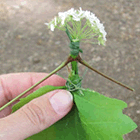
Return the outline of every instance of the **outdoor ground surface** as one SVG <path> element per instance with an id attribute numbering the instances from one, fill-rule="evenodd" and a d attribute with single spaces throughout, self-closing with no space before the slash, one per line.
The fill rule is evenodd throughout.
<path id="1" fill-rule="evenodd" d="M 81 7 L 85 10 L 89 10 L 95 13 L 104 25 L 107 32 L 107 42 L 105 47 L 91 44 L 80 44 L 83 51 L 82 58 L 89 62 L 93 67 L 110 76 L 134 88 L 136 92 L 132 92 L 109 81 L 97 74 L 89 70 L 88 71 L 83 81 L 83 87 L 93 89 L 107 96 L 123 100 L 128 103 L 128 108 L 123 111 L 128 115 L 140 126 L 140 52 L 140 0 L 66 0 L 26 0 L 28 1 L 20 0 L 0 0 L 0 74 L 23 72 L 49 72 L 56 68 L 62 61 L 67 58 L 69 51 L 68 45 L 69 41 L 65 33 L 61 31 L 56 30 L 53 32 L 47 29 L 44 23 L 50 21 L 58 12 L 67 10 L 73 7 L 77 9 Z M 125 136 L 125 140 L 140 140 L 140 128 L 137 129 Z M 86 67 L 79 65 L 81 77 L 82 76 Z M 65 68 L 59 73 L 63 76 L 67 77 L 67 71 Z"/>

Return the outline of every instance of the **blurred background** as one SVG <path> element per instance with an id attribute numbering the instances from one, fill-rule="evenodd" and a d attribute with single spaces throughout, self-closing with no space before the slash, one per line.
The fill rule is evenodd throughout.
<path id="1" fill-rule="evenodd" d="M 84 10 L 88 10 L 94 13 L 101 21 L 104 25 L 107 33 L 107 42 L 105 47 L 96 45 L 80 43 L 83 50 L 82 58 L 91 64 L 95 68 L 119 81 L 120 81 L 134 88 L 136 92 L 132 92 L 111 82 L 97 74 L 89 70 L 87 72 L 83 82 L 83 87 L 95 90 L 106 96 L 123 100 L 128 103 L 128 108 L 123 111 L 128 115 L 140 126 L 140 52 L 140 0 L 70 0 L 72 1 L 66 0 L 0 0 L 0 74 L 23 72 L 50 72 L 57 67 L 60 63 L 66 59 L 69 53 L 69 40 L 64 32 L 57 30 L 53 32 L 47 29 L 44 23 L 49 21 L 56 16 L 58 12 L 68 10 L 73 7 L 78 10 L 80 6 Z M 125 140 L 140 140 L 140 128 L 138 128 L 125 136 Z M 67 78 L 68 73 L 66 68 L 65 68 L 58 73 Z M 85 71 L 85 67 L 79 64 L 80 73 L 81 77 Z"/>

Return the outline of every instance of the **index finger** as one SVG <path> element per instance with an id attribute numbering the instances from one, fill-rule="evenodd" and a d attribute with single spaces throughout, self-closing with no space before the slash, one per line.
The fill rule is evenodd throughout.
<path id="1" fill-rule="evenodd" d="M 47 75 L 46 73 L 16 73 L 14 74 L 9 74 L 1 75 L 0 78 L 0 106 L 2 106 L 7 103 L 7 102 L 11 100 L 21 93 L 26 90 L 33 85 L 39 81 Z M 66 81 L 62 78 L 56 75 L 52 75 L 51 77 L 47 79 L 28 93 L 28 94 L 41 87 L 45 85 L 61 86 L 65 85 L 65 83 Z"/>

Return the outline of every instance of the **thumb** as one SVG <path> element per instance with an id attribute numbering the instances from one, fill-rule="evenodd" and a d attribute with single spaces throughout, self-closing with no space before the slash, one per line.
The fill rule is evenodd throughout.
<path id="1" fill-rule="evenodd" d="M 69 92 L 65 90 L 55 90 L 33 100 L 14 113 L 0 120 L 0 139 L 3 140 L 21 140 L 26 138 L 43 130 L 53 124 L 57 121 L 63 117 L 69 112 L 72 107 L 73 103 L 73 98 L 70 92 Z"/>

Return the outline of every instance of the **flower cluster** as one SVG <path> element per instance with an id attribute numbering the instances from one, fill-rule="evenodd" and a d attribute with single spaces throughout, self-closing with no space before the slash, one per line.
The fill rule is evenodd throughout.
<path id="1" fill-rule="evenodd" d="M 69 10 L 65 12 L 60 12 L 58 13 L 58 17 L 56 17 L 49 23 L 45 23 L 53 32 L 55 28 L 57 28 L 64 31 L 66 30 L 66 27 L 68 27 L 68 29 L 71 35 L 74 40 L 78 40 L 81 41 L 83 39 L 88 39 L 97 38 L 98 40 L 98 44 L 100 44 L 104 45 L 106 40 L 106 35 L 107 33 L 105 32 L 103 24 L 101 24 L 99 19 L 94 14 L 89 11 L 83 11 L 80 6 L 80 9 L 78 10 L 74 10 L 74 8 L 72 8 Z M 87 19 L 83 27 L 82 25 L 82 19 Z M 71 21 L 72 25 L 70 23 Z"/>

